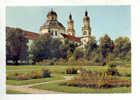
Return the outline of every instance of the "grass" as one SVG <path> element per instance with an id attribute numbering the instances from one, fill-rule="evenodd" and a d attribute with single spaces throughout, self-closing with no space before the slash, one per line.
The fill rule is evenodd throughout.
<path id="1" fill-rule="evenodd" d="M 11 90 L 6 90 L 6 93 L 9 94 L 28 94 L 23 92 Z"/>
<path id="2" fill-rule="evenodd" d="M 66 69 L 71 66 L 62 66 L 60 65 L 51 66 L 47 66 L 31 65 L 22 65 L 18 66 L 7 66 L 6 69 L 6 73 L 9 74 L 17 72 L 20 73 L 30 72 L 32 71 L 41 70 L 42 68 L 49 69 L 51 72 L 52 77 L 50 78 L 35 79 L 18 81 L 16 80 L 7 80 L 6 83 L 10 85 L 25 85 L 29 84 L 38 83 L 49 81 L 56 80 L 60 80 L 64 79 L 64 76 L 70 76 L 72 75 L 70 74 L 65 74 Z M 61 82 L 57 82 L 53 83 L 49 83 L 36 86 L 31 87 L 45 90 L 57 91 L 58 92 L 75 93 L 129 93 L 131 92 L 131 88 L 122 87 L 120 88 L 104 89 L 95 89 L 87 88 L 83 88 L 68 86 L 60 86 L 59 83 Z M 88 69 L 86 70 L 97 71 L 105 71 L 109 68 L 106 66 L 84 66 L 82 67 Z M 131 74 L 131 68 L 129 67 L 117 67 L 119 72 L 122 74 Z M 121 79 L 126 80 L 131 80 L 131 77 L 126 77 L 122 76 Z M 8 93 L 10 93 L 10 90 L 7 90 Z M 73 67 L 80 67 L 78 66 L 72 66 Z M 75 75 L 77 74 L 73 75 L 72 76 L 77 76 Z M 11 92 L 12 94 L 12 91 Z"/>
<path id="3" fill-rule="evenodd" d="M 61 65 L 47 66 L 31 65 L 21 65 L 19 66 L 7 66 L 6 69 L 7 73 L 20 72 L 26 72 L 36 70 L 41 70 L 42 68 L 46 68 L 50 70 L 54 73 L 63 73 L 64 74 L 66 69 L 71 66 L 64 66 L 62 65 L 61 67 Z M 107 70 L 108 67 L 106 66 L 82 66 L 82 67 L 92 71 L 103 71 Z M 118 67 L 118 71 L 121 73 L 129 73 L 127 74 L 131 73 L 131 68 L 129 67 L 125 68 L 127 67 Z M 73 67 L 80 67 L 78 66 L 72 66 Z"/>
<path id="4" fill-rule="evenodd" d="M 49 83 L 36 86 L 31 87 L 34 88 L 36 88 L 46 90 L 56 91 L 59 92 L 74 93 L 130 93 L 131 92 L 131 88 L 129 87 L 130 88 L 125 87 L 121 88 L 123 87 L 119 88 L 115 88 L 105 89 L 98 89 L 84 88 L 77 87 L 67 86 L 63 86 L 59 85 L 60 83 L 61 82 L 57 82 L 55 83 Z"/>
<path id="5" fill-rule="evenodd" d="M 59 74 L 52 74 L 52 77 L 48 78 L 35 79 L 25 80 L 6 80 L 6 84 L 11 85 L 24 85 L 36 83 L 46 82 L 54 80 L 60 80 L 65 78 L 61 75 Z"/>

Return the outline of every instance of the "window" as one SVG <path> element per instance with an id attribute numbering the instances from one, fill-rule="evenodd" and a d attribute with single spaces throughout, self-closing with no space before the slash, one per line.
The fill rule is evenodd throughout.
<path id="1" fill-rule="evenodd" d="M 53 35 L 53 30 L 50 30 L 51 35 Z"/>
<path id="2" fill-rule="evenodd" d="M 48 31 L 50 34 L 50 29 Z"/>
<path id="3" fill-rule="evenodd" d="M 57 31 L 55 31 L 55 35 L 57 36 Z"/>
<path id="4" fill-rule="evenodd" d="M 87 32 L 85 31 L 84 30 L 83 35 L 87 35 Z"/>

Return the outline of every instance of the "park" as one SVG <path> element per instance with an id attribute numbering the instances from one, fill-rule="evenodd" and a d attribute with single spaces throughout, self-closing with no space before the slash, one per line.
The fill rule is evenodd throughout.
<path id="1" fill-rule="evenodd" d="M 101 21 L 96 18 L 99 24 L 96 23 L 100 31 L 106 30 L 110 33 L 102 33 L 94 32 L 97 34 L 92 34 L 94 28 L 92 27 L 93 23 L 90 26 L 90 22 L 93 22 L 92 10 L 89 6 L 89 10 L 82 11 L 81 17 L 79 16 L 80 19 L 77 20 L 78 24 L 76 24 L 78 28 L 75 29 L 74 24 L 76 13 L 66 14 L 68 16 L 63 19 L 67 20 L 67 30 L 63 24 L 64 20 L 59 21 L 58 15 L 55 10 L 52 9 L 48 11 L 45 22 L 40 28 L 40 32 L 37 33 L 26 30 L 23 28 L 6 26 L 6 94 L 45 94 L 78 93 L 131 93 L 131 40 L 129 36 L 129 31 L 127 34 L 123 33 L 122 29 L 125 30 L 126 26 L 121 28 L 121 25 L 129 25 L 124 21 L 125 24 L 117 24 L 121 21 L 113 15 L 114 11 L 110 11 L 112 15 L 112 18 L 105 13 L 106 17 L 99 16 L 102 18 L 107 18 L 108 20 Z M 105 22 L 104 26 L 111 25 L 105 28 L 101 26 L 101 22 Z M 124 20 L 126 19 L 121 16 L 118 16 Z M 114 22 L 114 18 L 119 21 Z M 120 13 L 120 10 L 114 13 Z M 59 15 L 63 14 L 58 11 Z M 114 33 L 110 32 L 114 29 Z M 77 35 L 75 31 L 79 31 Z M 115 26 L 111 27 L 113 23 L 116 27 Z M 106 11 L 109 11 L 108 6 L 107 9 Z M 82 9 L 76 8 L 80 11 Z M 112 22 L 109 24 L 105 24 L 109 22 Z M 83 23 L 81 22 L 83 18 Z"/>

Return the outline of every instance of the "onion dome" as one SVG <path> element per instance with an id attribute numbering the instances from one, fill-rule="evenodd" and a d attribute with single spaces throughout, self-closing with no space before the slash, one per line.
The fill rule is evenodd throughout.
<path id="1" fill-rule="evenodd" d="M 57 16 L 56 12 L 54 10 L 53 12 L 53 8 L 48 14 L 47 16 Z"/>
<path id="2" fill-rule="evenodd" d="M 84 20 L 89 20 L 90 18 L 88 16 L 88 11 L 86 9 L 85 14 L 85 15 L 83 19 Z"/>

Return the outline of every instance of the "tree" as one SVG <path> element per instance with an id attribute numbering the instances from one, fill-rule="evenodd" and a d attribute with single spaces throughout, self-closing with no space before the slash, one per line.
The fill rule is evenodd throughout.
<path id="1" fill-rule="evenodd" d="M 93 37 L 92 36 L 90 40 L 85 47 L 85 53 L 86 59 L 90 60 L 88 59 L 93 58 L 92 54 L 93 54 L 94 51 L 95 53 L 98 47 L 97 42 L 94 36 Z"/>
<path id="2" fill-rule="evenodd" d="M 6 62 L 8 62 L 8 60 L 14 60 L 12 61 L 16 64 L 18 64 L 18 60 L 25 60 L 28 55 L 27 48 L 28 50 L 27 44 L 28 40 L 24 37 L 24 33 L 23 30 L 16 28 L 7 28 L 6 31 Z"/>
<path id="3" fill-rule="evenodd" d="M 62 44 L 60 50 L 61 48 L 60 52 L 61 50 L 61 56 L 63 59 L 67 59 L 67 60 L 71 57 L 74 52 L 76 47 L 77 47 L 77 44 L 73 41 L 66 39 L 64 39 L 64 41 L 63 46 Z"/>
<path id="4" fill-rule="evenodd" d="M 121 59 L 126 59 L 130 61 L 131 59 L 131 42 L 129 38 L 127 37 L 120 37 L 116 39 L 114 43 L 115 45 L 114 52 L 115 56 L 120 58 Z"/>
<path id="5" fill-rule="evenodd" d="M 47 35 L 42 35 L 44 36 L 40 36 L 39 38 L 33 40 L 33 43 L 31 45 L 31 54 L 33 55 L 33 59 L 34 63 L 38 62 L 45 59 L 50 59 L 55 58 L 57 59 L 61 57 L 60 52 L 61 49 L 60 48 L 62 44 L 62 43 L 61 41 L 57 39 L 53 39 L 51 36 Z"/>
<path id="6" fill-rule="evenodd" d="M 105 61 L 106 63 L 106 58 L 109 54 L 113 52 L 114 46 L 114 44 L 110 37 L 106 34 L 103 36 L 105 37 L 101 37 L 99 41 L 100 42 L 99 47 L 101 54 L 102 54 Z"/>
<path id="7" fill-rule="evenodd" d="M 74 59 L 77 60 L 80 58 L 83 58 L 84 54 L 83 50 L 79 48 L 76 48 L 76 49 L 73 54 Z"/>

